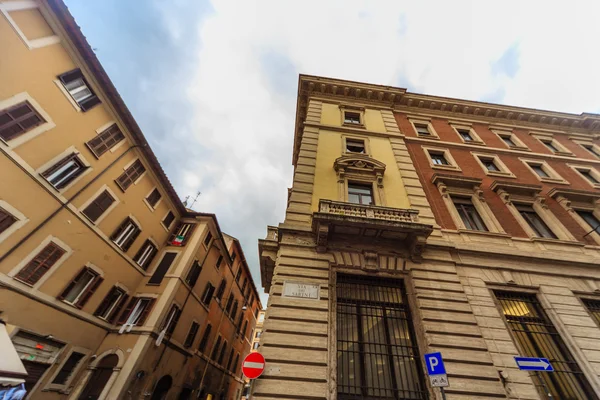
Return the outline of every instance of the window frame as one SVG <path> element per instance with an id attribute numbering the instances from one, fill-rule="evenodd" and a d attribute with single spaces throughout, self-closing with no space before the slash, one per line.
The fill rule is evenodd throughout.
<path id="1" fill-rule="evenodd" d="M 490 130 L 497 136 L 507 148 L 514 150 L 531 151 L 521 139 L 511 130 L 494 128 L 490 126 Z M 504 141 L 504 137 L 507 137 L 508 135 L 509 140 L 515 144 L 513 145 L 509 145 Z"/>
<path id="2" fill-rule="evenodd" d="M 595 167 L 577 164 L 570 164 L 570 163 L 566 165 L 568 165 L 572 170 L 576 172 L 576 174 L 590 186 L 595 189 L 600 189 L 600 174 Z M 592 182 L 582 171 L 585 171 L 589 173 L 591 177 L 597 181 L 597 183 Z"/>
<path id="3" fill-rule="evenodd" d="M 193 347 L 193 345 L 200 330 L 200 326 L 199 322 L 195 319 L 193 319 L 188 330 L 188 332 L 184 341 L 183 346 L 185 348 L 189 348 Z M 193 330 L 194 326 L 197 327 L 195 331 Z"/>
<path id="4" fill-rule="evenodd" d="M 111 287 L 102 300 L 96 309 L 93 315 L 102 320 L 112 324 L 116 321 L 126 304 L 129 300 L 129 291 L 121 284 L 117 283 Z M 100 314 L 100 308 L 104 305 L 104 301 L 116 291 L 121 293 L 117 301 L 109 304 L 109 307 L 104 311 L 105 316 Z"/>
<path id="5" fill-rule="evenodd" d="M 139 267 L 145 271 L 147 271 L 158 253 L 158 246 L 154 240 L 149 237 L 142 244 L 132 259 Z M 151 245 L 154 249 L 153 252 L 146 256 L 146 258 L 141 265 L 138 260 L 138 255 L 140 259 L 146 252 L 147 248 L 146 250 L 147 245 Z"/>
<path id="6" fill-rule="evenodd" d="M 15 11 L 22 11 L 32 9 L 37 9 L 41 14 L 41 9 L 37 3 L 28 1 L 14 1 L 16 2 L 0 3 L 0 11 L 4 16 L 18 36 L 29 50 L 33 50 L 60 43 L 61 41 L 60 36 L 56 34 L 30 40 L 20 28 L 14 19 L 10 16 L 10 12 Z M 50 26 L 48 21 L 45 22 Z"/>
<path id="7" fill-rule="evenodd" d="M 152 189 L 144 196 L 143 201 L 148 207 L 151 212 L 155 211 L 162 201 L 164 196 L 162 194 L 158 187 L 157 188 L 156 186 Z M 155 204 L 153 205 L 150 203 L 149 198 L 155 191 L 158 192 L 159 197 Z"/>
<path id="8" fill-rule="evenodd" d="M 435 170 L 443 170 L 458 171 L 462 171 L 458 165 L 456 161 L 452 156 L 450 149 L 441 147 L 421 146 L 424 152 L 431 168 Z M 442 165 L 434 163 L 432 156 L 431 158 L 432 153 L 441 153 L 445 159 L 448 163 L 448 165 Z"/>
<path id="9" fill-rule="evenodd" d="M 112 153 L 125 144 L 127 138 L 125 136 L 122 129 L 118 125 L 116 122 L 112 121 L 106 124 L 95 130 L 97 135 L 85 142 L 85 143 L 90 152 L 98 159 L 104 155 L 109 152 Z M 112 139 L 116 136 L 118 138 L 120 133 L 121 138 L 114 142 L 111 147 L 106 146 L 105 138 L 102 143 L 107 147 L 106 150 L 99 154 L 97 152 L 90 144 L 93 140 L 100 138 L 105 134 L 109 132 L 115 126 L 118 132 L 112 136 L 108 136 Z"/>
<path id="10" fill-rule="evenodd" d="M 206 307 L 210 307 L 212 300 L 214 297 L 214 293 L 216 289 L 216 287 L 211 283 L 213 282 L 208 281 L 205 286 L 205 288 L 202 295 L 200 299 L 201 304 L 202 304 Z M 208 299 L 206 297 L 210 296 Z"/>
<path id="11" fill-rule="evenodd" d="M 41 179 L 49 188 L 62 194 L 70 189 L 86 175 L 92 172 L 93 168 L 86 158 L 73 146 L 72 146 L 67 149 L 44 164 L 35 171 L 41 178 Z M 68 179 L 66 184 L 62 185 L 61 183 L 60 187 L 55 186 L 50 180 L 48 175 L 57 172 L 61 168 L 57 168 L 61 163 L 68 159 L 76 159 L 80 166 L 81 167 L 77 170 L 81 172 Z"/>
<path id="12" fill-rule="evenodd" d="M 341 126 L 359 128 L 365 128 L 365 109 L 362 107 L 358 107 L 346 105 L 339 105 L 341 121 L 340 119 Z M 357 115 L 359 119 L 358 123 L 346 122 L 346 113 L 351 113 Z"/>
<path id="13" fill-rule="evenodd" d="M 199 261 L 198 259 L 194 259 L 184 279 L 184 280 L 189 286 L 193 288 L 198 281 L 199 278 L 203 268 L 203 266 Z M 193 280 L 189 278 L 194 276 L 192 273 L 193 271 L 195 276 L 196 275 Z M 196 269 L 197 266 L 197 273 L 195 273 Z"/>
<path id="14" fill-rule="evenodd" d="M 169 209 L 165 214 L 161 220 L 161 226 L 168 232 L 170 232 L 171 226 L 172 228 L 173 223 L 177 218 L 176 214 Z M 174 216 L 173 217 L 168 226 L 164 223 L 167 218 L 170 215 Z"/>
<path id="15" fill-rule="evenodd" d="M 77 272 L 69 281 L 65 287 L 59 294 L 57 298 L 64 303 L 77 308 L 82 309 L 86 305 L 90 298 L 96 291 L 104 279 L 104 272 L 96 266 L 88 262 L 80 269 Z M 67 300 L 66 298 L 74 288 L 78 282 L 78 278 L 84 273 L 88 273 L 93 276 L 76 295 L 72 301 Z"/>
<path id="16" fill-rule="evenodd" d="M 116 323 L 117 325 L 121 324 L 122 326 L 118 333 L 122 333 L 126 330 L 128 332 L 135 326 L 143 326 L 151 312 L 152 312 L 157 299 L 157 296 L 153 294 L 135 294 L 129 298 L 127 306 L 126 306 L 119 316 Z M 135 317 L 134 322 L 130 322 L 138 306 L 142 301 L 146 301 L 147 303 Z"/>
<path id="17" fill-rule="evenodd" d="M 29 219 L 21 212 L 16 208 L 9 203 L 4 200 L 0 200 L 0 208 L 5 211 L 8 215 L 12 216 L 16 221 L 6 228 L 4 231 L 0 232 L 0 244 L 3 242 L 29 222 Z"/>
<path id="18" fill-rule="evenodd" d="M 368 137 L 362 137 L 350 135 L 345 135 L 345 133 L 342 137 L 342 150 L 341 154 L 346 155 L 355 155 L 359 154 L 366 155 L 370 155 L 370 150 Z M 364 148 L 364 153 L 352 152 L 347 150 L 348 145 L 348 141 L 362 141 Z"/>
<path id="19" fill-rule="evenodd" d="M 454 206 L 457 212 L 461 218 L 466 229 L 471 231 L 488 232 L 490 231 L 486 224 L 484 220 L 472 200 L 472 197 L 466 197 L 453 195 L 451 198 Z M 474 211 L 479 221 L 470 216 L 470 214 L 465 208 L 467 207 L 472 207 L 472 211 Z M 466 220 L 472 227 L 467 226 Z M 479 229 L 478 225 L 480 225 L 484 229 Z M 462 207 L 459 209 L 458 204 Z"/>
<path id="20" fill-rule="evenodd" d="M 586 151 L 586 154 L 590 154 L 591 155 L 596 159 L 600 159 L 600 146 L 599 146 L 591 141 L 586 141 L 582 140 L 572 139 L 573 141 Z"/>
<path id="21" fill-rule="evenodd" d="M 465 144 L 472 145 L 486 145 L 483 141 L 479 136 L 474 129 L 471 124 L 463 123 L 465 122 L 457 123 L 450 122 L 450 125 L 457 135 L 460 140 Z M 459 131 L 468 131 L 468 135 L 473 139 L 471 140 L 465 140 Z"/>
<path id="22" fill-rule="evenodd" d="M 554 155 L 565 156 L 573 156 L 573 153 L 569 150 L 561 143 L 557 140 L 556 140 L 552 134 L 545 134 L 537 132 L 530 132 L 530 135 L 534 137 L 538 142 L 542 144 L 547 151 Z"/>
<path id="23" fill-rule="evenodd" d="M 482 169 L 486 175 L 507 178 L 517 178 L 510 170 L 497 154 L 485 153 L 471 152 L 471 153 Z M 498 169 L 498 171 L 491 171 L 488 169 L 486 167 L 483 159 L 491 159 L 494 164 Z"/>
<path id="24" fill-rule="evenodd" d="M 124 166 L 123 169 L 124 172 L 119 175 L 114 181 L 119 188 L 125 193 L 130 187 L 138 184 L 144 177 L 148 171 L 141 159 L 142 158 L 136 158 L 131 161 Z M 143 170 L 134 180 L 131 180 L 129 171 L 131 168 L 134 173 L 136 169 L 136 165 L 140 165 Z M 132 182 L 126 185 L 122 184 L 118 181 L 123 177 L 127 177 L 127 179 Z"/>
<path id="25" fill-rule="evenodd" d="M 112 210 L 120 204 L 120 199 L 113 190 L 108 187 L 108 185 L 103 185 L 100 189 L 93 194 L 89 199 L 78 208 L 78 211 L 92 224 L 97 226 L 109 215 Z M 103 211 L 98 218 L 94 221 L 89 218 L 84 212 L 101 194 L 105 192 L 106 190 L 109 194 L 114 200 L 110 206 Z"/>
<path id="26" fill-rule="evenodd" d="M 530 171 L 538 180 L 545 183 L 562 184 L 569 184 L 569 182 L 567 181 L 552 168 L 545 160 L 524 158 L 519 157 L 519 159 Z M 535 171 L 534 166 L 540 167 L 549 177 L 542 177 Z"/>
<path id="27" fill-rule="evenodd" d="M 346 198 L 348 203 L 359 205 L 368 206 L 373 206 L 377 205 L 375 197 L 375 192 L 372 181 L 368 183 L 362 182 L 357 182 L 353 180 L 347 182 L 347 189 Z M 371 198 L 371 203 L 369 204 L 362 203 L 360 200 L 363 196 L 367 196 L 366 194 L 358 193 L 351 193 L 351 187 L 361 187 L 365 189 L 368 189 L 370 193 L 369 197 Z M 359 202 L 358 203 L 350 201 L 350 194 L 354 195 L 359 196 Z"/>
<path id="28" fill-rule="evenodd" d="M 75 68 L 75 69 L 59 74 L 54 82 L 70 101 L 70 104 L 75 108 L 77 112 L 86 112 L 103 103 L 94 89 L 90 84 L 89 81 L 85 76 L 83 72 L 80 68 Z M 66 86 L 70 83 L 78 80 L 82 80 L 83 86 L 78 87 L 79 90 L 75 93 L 82 91 L 81 87 L 85 87 L 90 93 L 89 97 L 83 99 L 77 100 L 74 94 L 74 89 L 70 89 Z"/>
<path id="29" fill-rule="evenodd" d="M 67 250 L 62 247 L 53 240 L 50 240 L 38 251 L 32 257 L 28 257 L 28 261 L 21 266 L 12 277 L 16 280 L 30 287 L 35 287 L 39 285 L 40 280 L 52 270 L 57 268 L 57 264 L 63 262 L 68 255 Z M 52 254 L 58 252 L 59 254 L 57 259 L 40 275 L 38 279 L 32 282 L 20 276 L 26 268 L 28 268 L 32 262 L 42 255 L 42 253 L 48 249 L 52 244 L 56 248 Z M 38 265 L 34 268 L 34 272 L 29 272 L 30 277 L 36 272 L 40 270 L 43 265 L 47 265 L 45 262 L 49 260 L 46 258 L 44 263 Z"/>
<path id="30" fill-rule="evenodd" d="M 421 117 L 412 117 L 408 116 L 408 119 L 411 124 L 414 131 L 416 137 L 421 138 L 438 140 L 440 139 L 438 134 L 434 128 L 431 122 L 431 118 Z M 430 135 L 424 135 L 420 134 L 417 128 L 417 125 L 425 125 Z"/>
<path id="31" fill-rule="evenodd" d="M 57 366 L 45 385 L 43 390 L 52 391 L 57 391 L 63 393 L 68 393 L 68 389 L 71 384 L 77 375 L 82 369 L 86 363 L 92 350 L 77 346 L 72 346 L 65 354 L 64 356 Z M 53 383 L 73 353 L 77 353 L 83 355 L 83 356 L 77 363 L 63 384 L 59 384 Z"/>
<path id="32" fill-rule="evenodd" d="M 131 247 L 135 242 L 141 233 L 142 232 L 142 228 L 138 221 L 131 215 L 129 215 L 121 222 L 113 232 L 110 237 L 111 242 L 122 251 L 126 253 Z M 135 228 L 132 232 L 122 244 L 118 244 L 116 236 L 121 236 L 126 230 L 125 228 L 117 234 L 117 232 L 129 221 Z M 131 243 L 126 243 L 130 240 L 131 238 Z"/>

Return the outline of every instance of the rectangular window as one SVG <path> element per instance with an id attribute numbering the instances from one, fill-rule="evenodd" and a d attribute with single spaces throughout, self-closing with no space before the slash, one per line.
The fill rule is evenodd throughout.
<path id="1" fill-rule="evenodd" d="M 0 234 L 5 231 L 16 222 L 18 221 L 16 217 L 15 217 L 4 209 L 0 208 Z"/>
<path id="2" fill-rule="evenodd" d="M 245 337 L 247 336 L 247 332 L 248 320 L 245 320 L 242 328 L 241 331 L 242 336 Z"/>
<path id="3" fill-rule="evenodd" d="M 227 280 L 223 279 L 221 281 L 215 297 L 219 301 L 221 301 L 223 297 L 226 287 L 227 282 L 225 281 Z"/>
<path id="4" fill-rule="evenodd" d="M 234 374 L 235 374 L 238 368 L 238 366 L 240 355 L 241 354 L 237 353 L 235 359 L 235 361 L 232 366 L 231 372 Z"/>
<path id="5" fill-rule="evenodd" d="M 154 284 L 159 285 L 162 281 L 168 270 L 169 269 L 178 253 L 170 252 L 166 252 L 153 274 L 151 278 L 149 279 L 148 284 Z"/>
<path id="6" fill-rule="evenodd" d="M 212 239 L 212 233 L 209 231 L 206 236 L 204 240 L 204 245 L 207 246 L 209 245 Z"/>
<path id="7" fill-rule="evenodd" d="M 238 270 L 236 274 L 235 280 L 239 283 L 242 272 L 242 268 L 241 263 L 238 268 Z"/>
<path id="8" fill-rule="evenodd" d="M 100 318 L 112 323 L 116 318 L 119 313 L 125 304 L 127 300 L 127 296 L 124 290 L 116 286 L 114 286 L 109 292 L 95 312 L 94 315 Z"/>
<path id="9" fill-rule="evenodd" d="M 232 367 L 231 366 L 233 360 L 234 350 L 233 345 L 230 351 L 227 363 L 226 369 L 228 370 Z"/>
<path id="10" fill-rule="evenodd" d="M 0 111 L 0 138 L 7 142 L 21 135 L 46 122 L 29 102 L 25 101 Z"/>
<path id="11" fill-rule="evenodd" d="M 215 289 L 215 287 L 209 282 L 208 282 L 202 297 L 202 301 L 206 306 L 210 305 Z"/>
<path id="12" fill-rule="evenodd" d="M 196 336 L 199 328 L 199 324 L 198 323 L 194 321 L 191 325 L 190 329 L 187 335 L 184 344 L 184 348 L 188 348 L 192 346 Z"/>
<path id="13" fill-rule="evenodd" d="M 155 298 L 137 297 L 133 297 L 129 302 L 123 313 L 119 319 L 118 324 L 124 324 L 134 326 L 139 326 L 143 325 L 155 302 Z"/>
<path id="14" fill-rule="evenodd" d="M 559 152 L 559 151 L 554 145 L 552 142 L 553 141 L 542 141 L 542 142 L 548 149 L 554 153 Z"/>
<path id="15" fill-rule="evenodd" d="M 593 144 L 582 144 L 582 147 L 589 151 L 592 154 L 597 157 L 600 157 L 600 155 L 596 149 Z"/>
<path id="16" fill-rule="evenodd" d="M 405 292 L 401 282 L 397 280 L 369 278 L 354 276 L 338 275 L 337 290 L 337 383 L 338 400 L 360 399 L 428 399 L 427 391 L 423 383 L 421 363 Z"/>
<path id="17" fill-rule="evenodd" d="M 117 178 L 116 182 L 121 189 L 121 190 L 125 191 L 145 172 L 145 168 L 139 159 L 132 164 Z"/>
<path id="18" fill-rule="evenodd" d="M 209 340 L 211 331 L 212 330 L 212 326 L 211 324 L 207 324 L 203 335 L 199 345 L 198 350 L 203 353 Z"/>
<path id="19" fill-rule="evenodd" d="M 111 240 L 120 248 L 124 251 L 127 251 L 131 246 L 140 233 L 141 231 L 137 225 L 132 219 L 128 217 L 123 222 L 115 231 L 111 236 Z"/>
<path id="20" fill-rule="evenodd" d="M 148 267 L 157 253 L 157 248 L 151 240 L 147 239 L 144 243 L 140 248 L 136 255 L 135 254 L 134 260 L 142 269 L 147 270 Z"/>
<path id="21" fill-rule="evenodd" d="M 234 320 L 236 316 L 238 309 L 239 304 L 238 300 L 235 300 L 232 307 L 230 315 L 231 319 Z"/>
<path id="22" fill-rule="evenodd" d="M 65 254 L 66 251 L 51 241 L 47 246 L 43 249 L 16 274 L 15 278 L 28 284 L 33 285 L 38 282 L 51 267 Z"/>
<path id="23" fill-rule="evenodd" d="M 521 204 L 514 204 L 520 214 L 535 233 L 537 237 L 557 239 L 557 237 L 537 213 L 531 205 Z"/>
<path id="24" fill-rule="evenodd" d="M 452 197 L 452 200 L 466 228 L 472 230 L 484 231 L 488 231 L 486 226 L 470 198 L 458 197 Z"/>
<path id="25" fill-rule="evenodd" d="M 600 300 L 594 299 L 582 299 L 582 301 L 585 306 L 592 317 L 596 323 L 600 326 Z"/>
<path id="26" fill-rule="evenodd" d="M 54 188 L 61 189 L 65 187 L 83 173 L 87 168 L 76 153 L 72 153 L 45 171 L 41 174 Z"/>
<path id="27" fill-rule="evenodd" d="M 578 215 L 589 225 L 592 230 L 596 230 L 598 233 L 597 229 L 600 225 L 600 220 L 598 220 L 592 211 L 579 210 L 575 210 Z"/>
<path id="28" fill-rule="evenodd" d="M 517 147 L 516 143 L 512 140 L 511 136 L 507 136 L 503 135 L 504 136 L 500 136 L 501 138 L 508 147 Z"/>
<path id="29" fill-rule="evenodd" d="M 158 188 L 155 188 L 146 199 L 146 200 L 150 206 L 154 208 L 157 204 L 158 202 L 161 198 L 162 197 Z"/>
<path id="30" fill-rule="evenodd" d="M 252 349 L 254 350 L 258 350 L 258 349 L 260 345 L 260 343 L 259 342 L 255 342 L 253 345 Z"/>
<path id="31" fill-rule="evenodd" d="M 231 305 L 232 307 L 234 297 L 232 293 L 231 293 L 228 298 L 227 303 L 225 308 L 225 312 L 228 314 L 229 314 L 231 310 Z"/>
<path id="32" fill-rule="evenodd" d="M 220 350 L 219 355 L 217 362 L 221 366 L 224 360 L 224 357 L 226 353 L 227 347 L 228 342 L 225 340 L 223 342 L 223 345 Z"/>
<path id="33" fill-rule="evenodd" d="M 109 190 L 104 190 L 101 194 L 92 201 L 82 212 L 90 221 L 95 222 L 99 219 L 106 210 L 116 201 L 114 197 L 107 191 Z"/>
<path id="34" fill-rule="evenodd" d="M 372 187 L 371 185 L 364 185 L 360 184 L 348 183 L 348 200 L 350 203 L 368 205 L 374 205 Z"/>
<path id="35" fill-rule="evenodd" d="M 79 273 L 74 280 L 70 282 L 58 298 L 79 308 L 84 306 L 103 280 L 101 276 L 92 269 L 85 267 Z"/>
<path id="36" fill-rule="evenodd" d="M 457 129 L 458 132 L 462 139 L 466 142 L 473 141 L 473 137 L 471 135 L 470 131 L 466 129 Z"/>
<path id="37" fill-rule="evenodd" d="M 590 182 L 593 184 L 598 184 L 600 183 L 592 174 L 591 170 L 585 169 L 577 169 L 578 172 L 585 178 Z"/>
<path id="38" fill-rule="evenodd" d="M 215 362 L 220 348 L 222 338 L 220 337 L 222 336 L 218 336 L 217 340 L 212 350 L 211 355 L 211 359 Z"/>
<path id="39" fill-rule="evenodd" d="M 495 172 L 499 172 L 500 170 L 496 164 L 493 158 L 480 158 L 481 161 L 484 166 L 488 171 Z"/>
<path id="40" fill-rule="evenodd" d="M 363 140 L 357 139 L 346 139 L 346 150 L 347 152 L 364 154 L 365 152 L 365 144 Z"/>
<path id="41" fill-rule="evenodd" d="M 166 335 L 172 335 L 176 327 L 179 318 L 181 314 L 181 310 L 177 305 L 173 304 L 162 325 L 160 330 L 166 330 Z"/>
<path id="42" fill-rule="evenodd" d="M 534 171 L 537 175 L 543 178 L 548 178 L 551 176 L 543 169 L 542 165 L 538 164 L 530 164 L 530 166 Z"/>
<path id="43" fill-rule="evenodd" d="M 80 353 L 73 351 L 69 356 L 62 366 L 60 370 L 57 374 L 52 381 L 52 384 L 60 385 L 64 385 L 68 383 L 69 378 L 79 364 L 85 356 L 85 354 Z"/>
<path id="44" fill-rule="evenodd" d="M 431 136 L 431 132 L 429 130 L 428 125 L 415 123 L 414 125 L 418 136 Z"/>
<path id="45" fill-rule="evenodd" d="M 198 279 L 202 269 L 202 267 L 199 261 L 195 259 L 186 277 L 186 283 L 191 286 L 189 287 L 194 287 Z"/>
<path id="46" fill-rule="evenodd" d="M 96 136 L 90 140 L 86 143 L 88 147 L 97 158 L 98 158 L 108 151 L 125 138 L 123 134 L 115 123 L 108 128 L 101 132 Z"/>
<path id="47" fill-rule="evenodd" d="M 577 363 L 563 341 L 560 335 L 542 308 L 535 295 L 522 293 L 494 291 L 514 340 L 520 348 L 522 356 L 548 358 L 554 368 L 554 372 L 544 373 L 537 373 L 535 378 L 538 390 L 546 397 L 547 392 L 551 393 L 553 399 L 597 399 Z"/>
<path id="48" fill-rule="evenodd" d="M 168 244 L 175 246 L 185 246 L 188 240 L 191 236 L 196 228 L 197 224 L 187 223 L 180 222 L 174 230 L 169 239 Z"/>
<path id="49" fill-rule="evenodd" d="M 439 152 L 433 152 L 431 151 L 429 152 L 431 160 L 434 165 L 450 165 L 443 153 Z"/>
<path id="50" fill-rule="evenodd" d="M 217 269 L 219 269 L 221 265 L 223 260 L 223 256 L 221 254 L 217 260 L 216 265 L 215 265 Z"/>
<path id="51" fill-rule="evenodd" d="M 175 218 L 175 215 L 170 211 L 169 211 L 163 220 L 162 223 L 167 229 L 169 229 L 172 223 Z"/>
<path id="52" fill-rule="evenodd" d="M 244 278 L 242 286 L 241 291 L 244 292 L 247 286 L 248 281 L 247 278 Z"/>
<path id="53" fill-rule="evenodd" d="M 347 124 L 360 125 L 361 123 L 360 113 L 356 112 L 352 112 L 346 111 L 344 113 L 344 123 Z"/>
<path id="54" fill-rule="evenodd" d="M 74 100 L 84 112 L 90 109 L 101 102 L 89 85 L 80 70 L 77 69 L 58 76 L 59 79 Z"/>

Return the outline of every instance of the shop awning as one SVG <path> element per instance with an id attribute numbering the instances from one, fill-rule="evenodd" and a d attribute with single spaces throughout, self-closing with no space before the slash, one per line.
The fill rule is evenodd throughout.
<path id="1" fill-rule="evenodd" d="M 0 321 L 0 386 L 13 386 L 24 382 L 24 378 L 28 375 L 13 344 L 8 334 L 5 324 Z"/>

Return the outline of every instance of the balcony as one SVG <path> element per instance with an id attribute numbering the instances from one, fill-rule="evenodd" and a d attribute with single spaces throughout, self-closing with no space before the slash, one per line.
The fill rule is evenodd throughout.
<path id="1" fill-rule="evenodd" d="M 380 242 L 385 240 L 404 244 L 408 249 L 412 258 L 419 258 L 423 250 L 427 237 L 431 234 L 433 226 L 419 223 L 417 210 L 365 205 L 327 200 L 320 200 L 319 211 L 313 214 L 313 230 L 316 234 L 318 250 L 325 251 L 328 243 L 332 238 L 339 237 L 347 240 L 357 239 L 361 242 L 371 240 Z"/>

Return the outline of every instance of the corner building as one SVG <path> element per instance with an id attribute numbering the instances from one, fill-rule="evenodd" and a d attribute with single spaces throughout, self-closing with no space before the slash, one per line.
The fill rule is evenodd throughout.
<path id="1" fill-rule="evenodd" d="M 262 307 L 239 241 L 221 231 L 215 215 L 188 210 L 175 192 L 140 129 L 123 102 L 69 12 L 61 0 L 35 1 L 0 1 L 0 161 L 0 384 L 24 380 L 29 399 L 68 400 L 239 398 L 243 385 L 240 360 L 250 351 L 253 326 Z M 7 366 L 7 354 L 15 354 L 15 362 Z"/>
<path id="2" fill-rule="evenodd" d="M 445 391 L 448 399 L 598 399 L 600 394 L 600 235 L 593 230 L 600 225 L 600 116 L 591 114 L 567 114 L 415 94 L 400 88 L 300 75 L 293 153 L 294 175 L 284 222 L 267 230 L 267 237 L 259 242 L 262 284 L 270 295 L 259 349 L 267 360 L 266 373 L 253 384 L 254 399 L 441 399 L 440 390 L 430 386 L 423 361 L 423 354 L 441 351 L 450 383 Z M 548 357 L 556 372 L 519 371 L 514 356 Z"/>

